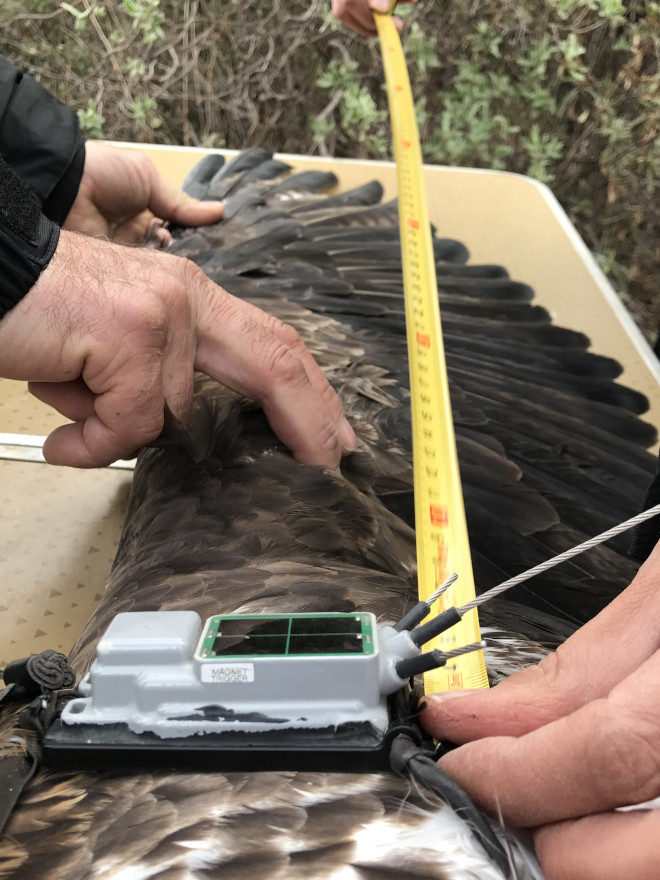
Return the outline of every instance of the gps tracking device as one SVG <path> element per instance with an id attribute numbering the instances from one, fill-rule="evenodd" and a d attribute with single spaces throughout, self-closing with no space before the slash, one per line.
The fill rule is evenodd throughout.
<path id="1" fill-rule="evenodd" d="M 204 625 L 195 611 L 125 612 L 115 617 L 97 646 L 96 660 L 78 688 L 80 695 L 69 702 L 44 739 L 44 760 L 53 768 L 158 767 L 230 770 L 292 769 L 358 771 L 387 769 L 392 738 L 403 731 L 420 743 L 409 679 L 419 671 L 446 663 L 449 655 L 436 651 L 421 655 L 423 626 L 409 631 L 378 625 L 374 615 L 367 612 L 346 613 L 213 616 Z"/>

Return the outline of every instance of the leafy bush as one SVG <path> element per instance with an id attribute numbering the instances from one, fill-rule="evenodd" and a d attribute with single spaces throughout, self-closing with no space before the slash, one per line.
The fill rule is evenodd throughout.
<path id="1" fill-rule="evenodd" d="M 660 4 L 643 0 L 472 0 L 452 4 L 423 0 L 409 15 L 404 42 L 410 64 L 425 156 L 429 162 L 505 169 L 532 175 L 549 184 L 633 311 L 656 330 L 660 316 L 656 293 L 660 253 L 659 189 L 660 167 Z M 380 158 L 389 156 L 389 135 L 379 56 L 376 46 L 339 28 L 322 0 L 86 0 L 56 3 L 41 0 L 3 0 L 0 16 L 0 50 L 78 110 L 84 130 L 94 137 L 239 148 L 252 144 L 289 152 Z"/>

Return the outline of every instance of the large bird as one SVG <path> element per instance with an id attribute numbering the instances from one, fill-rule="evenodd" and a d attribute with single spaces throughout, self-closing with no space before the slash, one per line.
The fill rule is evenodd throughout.
<path id="1" fill-rule="evenodd" d="M 225 220 L 213 227 L 176 231 L 172 251 L 193 259 L 218 283 L 295 326 L 339 392 L 361 444 L 337 471 L 300 466 L 274 436 L 256 405 L 200 375 L 189 425 L 166 431 L 158 447 L 141 451 L 122 537 L 104 598 L 74 646 L 69 660 L 81 676 L 89 668 L 99 636 L 119 611 L 193 609 L 203 618 L 222 613 L 372 610 L 380 620 L 397 620 L 416 598 L 409 398 L 396 204 L 382 204 L 378 183 L 332 197 L 320 194 L 337 180 L 325 172 L 288 175 L 288 167 L 260 150 L 249 150 L 225 166 L 220 156 L 207 157 L 185 183 L 191 195 L 226 200 Z M 56 773 L 42 769 L 27 788 L 0 844 L 1 880 L 145 878 L 335 878 L 341 880 L 388 878 L 500 878 L 503 874 L 450 809 L 407 780 L 390 774 L 258 773 Z M 533 292 L 497 266 L 473 266 L 460 243 L 434 238 L 455 427 L 477 590 L 483 590 L 636 513 L 653 471 L 654 430 L 637 416 L 647 407 L 644 397 L 616 383 L 618 363 L 590 354 L 585 336 L 553 326 L 546 311 L 532 304 Z M 628 584 L 635 571 L 624 536 L 530 582 L 482 609 L 491 681 L 540 658 Z M 513 846 L 517 877 L 541 877 L 532 859 Z M 13 714 L 5 713 L 0 746 L 16 750 Z"/>

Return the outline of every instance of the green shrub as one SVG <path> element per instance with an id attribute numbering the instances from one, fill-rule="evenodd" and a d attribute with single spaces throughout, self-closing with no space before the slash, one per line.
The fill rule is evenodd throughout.
<path id="1" fill-rule="evenodd" d="M 660 175 L 660 4 L 636 0 L 465 0 L 458 4 L 423 0 L 410 12 L 404 33 L 425 157 L 428 162 L 505 169 L 531 175 L 549 184 L 631 308 L 657 326 L 660 304 L 653 313 L 660 259 L 659 181 Z M 378 46 L 338 27 L 323 0 L 74 0 L 58 4 L 41 0 L 3 0 L 0 16 L 0 50 L 78 110 L 86 134 L 114 139 L 236 148 L 256 144 L 278 151 L 378 158 L 389 157 L 389 133 Z"/>

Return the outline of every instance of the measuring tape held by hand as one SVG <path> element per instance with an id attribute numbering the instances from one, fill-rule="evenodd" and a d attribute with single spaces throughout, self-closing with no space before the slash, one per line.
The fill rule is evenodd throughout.
<path id="1" fill-rule="evenodd" d="M 463 606 L 476 597 L 454 432 L 440 319 L 435 264 L 424 184 L 421 151 L 410 82 L 400 39 L 390 13 L 396 4 L 392 3 L 388 13 L 374 13 L 382 52 L 390 111 L 399 195 L 399 212 L 411 394 L 414 482 L 419 598 L 428 599 L 453 571 L 458 573 L 458 579 L 433 606 L 432 615 L 452 606 Z M 489 687 L 482 650 L 455 659 L 451 665 L 425 673 L 425 693 L 466 688 Z M 428 644 L 427 650 L 449 651 L 480 640 L 478 616 L 475 608 L 463 616 L 461 621 Z"/>

